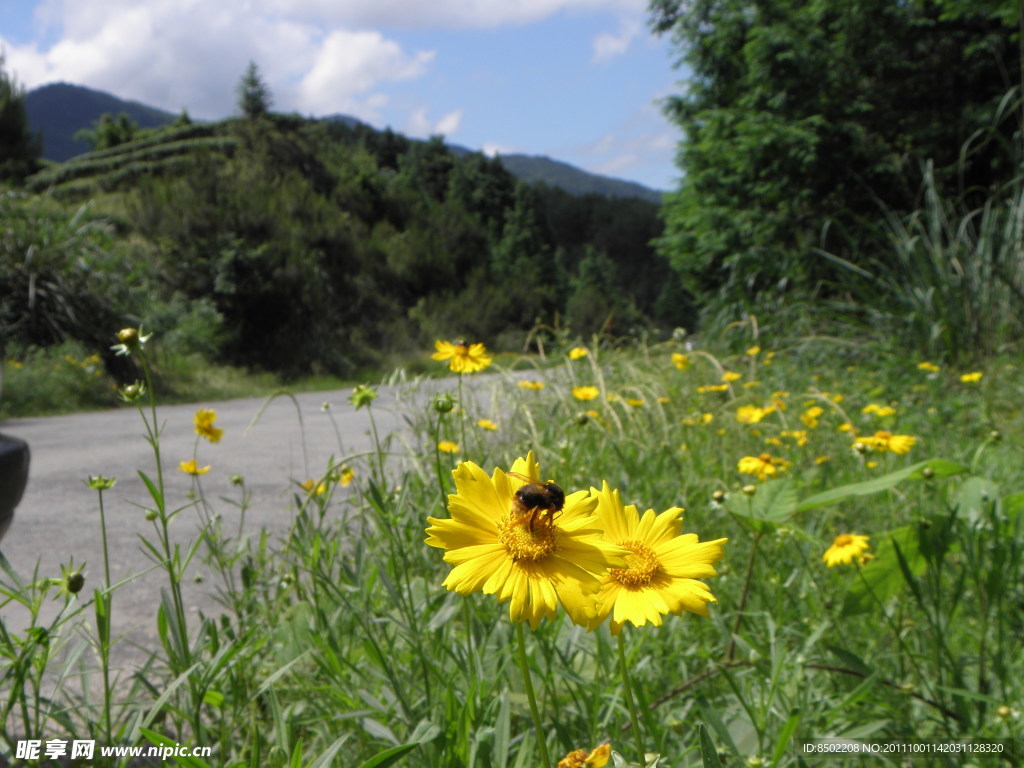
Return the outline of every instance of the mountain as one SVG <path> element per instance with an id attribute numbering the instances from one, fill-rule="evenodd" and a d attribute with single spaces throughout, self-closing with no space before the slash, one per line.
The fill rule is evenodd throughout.
<path id="1" fill-rule="evenodd" d="M 43 158 L 58 162 L 63 162 L 75 156 L 89 151 L 89 147 L 84 141 L 75 141 L 73 137 L 80 130 L 89 128 L 105 113 L 118 114 L 124 111 L 140 128 L 151 128 L 173 122 L 177 116 L 171 113 L 133 101 L 126 101 L 104 92 L 66 83 L 58 83 L 42 86 L 27 93 L 25 103 L 27 114 L 33 129 L 42 132 L 44 145 Z"/>
<path id="2" fill-rule="evenodd" d="M 26 110 L 33 129 L 42 132 L 44 146 L 43 157 L 48 160 L 62 162 L 89 151 L 88 145 L 73 138 L 80 129 L 91 128 L 104 112 L 114 115 L 124 112 L 141 128 L 150 128 L 172 123 L 178 115 L 133 101 L 126 101 L 107 93 L 67 83 L 57 83 L 39 87 L 26 93 Z M 614 198 L 637 198 L 657 203 L 661 202 L 661 193 L 639 184 L 587 172 L 566 163 L 546 157 L 520 154 L 500 155 L 500 160 L 510 173 L 528 183 L 537 182 L 560 188 L 574 195 L 596 194 Z M 321 119 L 351 126 L 361 125 L 361 121 L 348 115 L 336 114 Z M 451 151 L 457 155 L 470 154 L 473 150 L 450 144 Z"/>

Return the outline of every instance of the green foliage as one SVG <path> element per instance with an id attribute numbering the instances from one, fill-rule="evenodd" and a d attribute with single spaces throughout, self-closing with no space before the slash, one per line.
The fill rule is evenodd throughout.
<path id="1" fill-rule="evenodd" d="M 255 62 L 250 61 L 246 70 L 237 87 L 238 97 L 238 108 L 244 118 L 252 120 L 269 114 L 272 103 L 272 98 L 268 87 L 263 79 Z"/>
<path id="2" fill-rule="evenodd" d="M 823 288 L 827 296 L 842 292 L 845 275 L 829 262 L 811 255 L 814 247 L 859 256 L 885 247 L 874 226 L 879 203 L 900 214 L 916 208 L 921 163 L 932 160 L 938 191 L 945 196 L 964 194 L 975 203 L 1014 173 L 1016 154 L 1008 149 L 1017 122 L 1003 103 L 1017 65 L 1013 31 L 979 11 L 946 18 L 938 5 L 874 0 L 858 3 L 727 0 L 702 0 L 684 5 L 678 0 L 657 0 L 652 6 L 654 28 L 671 36 L 691 74 L 686 93 L 668 100 L 668 112 L 684 133 L 678 161 L 686 177 L 665 208 L 666 232 L 659 246 L 683 277 L 685 288 L 712 308 L 778 311 L 783 300 L 820 292 L 822 280 L 840 283 Z"/>
<path id="3" fill-rule="evenodd" d="M 94 151 L 100 151 L 113 148 L 133 141 L 139 133 L 139 126 L 125 112 L 121 112 L 115 118 L 109 113 L 103 113 L 90 129 L 84 129 L 77 132 L 72 138 L 76 141 L 83 141 Z"/>
<path id="4" fill-rule="evenodd" d="M 0 181 L 11 180 L 18 182 L 35 171 L 38 166 L 41 144 L 40 138 L 32 133 L 25 107 L 25 92 L 4 68 L 4 57 L 0 51 Z"/>

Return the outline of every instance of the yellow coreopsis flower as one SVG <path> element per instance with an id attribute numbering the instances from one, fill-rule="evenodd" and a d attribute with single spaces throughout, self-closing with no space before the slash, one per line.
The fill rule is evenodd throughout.
<path id="1" fill-rule="evenodd" d="M 680 370 L 686 370 L 690 364 L 689 356 L 683 353 L 676 352 L 671 354 L 671 362 Z"/>
<path id="2" fill-rule="evenodd" d="M 702 394 L 710 392 L 724 392 L 728 390 L 728 384 L 718 384 L 716 385 L 705 385 L 697 387 L 697 392 Z"/>
<path id="3" fill-rule="evenodd" d="M 452 441 L 441 441 L 437 444 L 437 448 L 441 451 L 445 453 L 453 454 L 459 452 L 459 445 Z"/>
<path id="4" fill-rule="evenodd" d="M 761 482 L 770 477 L 776 475 L 780 470 L 784 471 L 792 463 L 780 458 L 775 458 L 767 453 L 763 453 L 756 457 L 750 456 L 743 457 L 738 463 L 738 471 L 743 474 L 756 475 Z"/>
<path id="5" fill-rule="evenodd" d="M 818 426 L 820 417 L 824 414 L 824 409 L 819 406 L 813 406 L 805 410 L 801 417 L 801 421 L 810 429 L 814 429 Z"/>
<path id="6" fill-rule="evenodd" d="M 179 471 L 195 476 L 205 474 L 210 471 L 210 466 L 199 467 L 195 459 L 193 458 L 186 461 L 181 461 L 179 464 Z"/>
<path id="7" fill-rule="evenodd" d="M 882 418 L 896 414 L 896 409 L 890 406 L 885 405 L 885 406 L 874 403 L 870 403 L 862 409 L 862 413 L 867 414 L 874 413 L 877 417 Z"/>
<path id="8" fill-rule="evenodd" d="M 764 408 L 751 405 L 746 405 L 737 409 L 736 416 L 736 420 L 742 423 L 749 424 L 759 423 L 765 416 L 771 413 L 776 409 L 772 406 L 768 406 Z"/>
<path id="9" fill-rule="evenodd" d="M 746 350 L 746 354 L 751 357 L 754 357 L 761 353 L 761 349 L 759 346 L 755 345 L 750 347 Z"/>
<path id="10" fill-rule="evenodd" d="M 223 430 L 214 426 L 214 422 L 216 419 L 216 412 L 212 409 L 202 408 L 197 410 L 194 416 L 194 425 L 196 434 L 207 439 L 212 443 L 218 443 L 223 434 Z"/>
<path id="11" fill-rule="evenodd" d="M 575 398 L 582 401 L 588 401 L 597 398 L 600 394 L 600 390 L 595 386 L 580 386 L 573 388 L 572 393 Z"/>
<path id="12" fill-rule="evenodd" d="M 926 361 L 923 361 L 917 364 L 917 368 L 921 370 L 934 373 L 939 371 L 940 367 L 930 362 Z"/>
<path id="13" fill-rule="evenodd" d="M 964 383 L 976 383 L 980 381 L 984 375 L 983 372 L 976 371 L 961 375 L 960 380 Z"/>
<path id="14" fill-rule="evenodd" d="M 518 386 L 521 388 L 533 391 L 539 391 L 544 389 L 545 385 L 543 381 L 529 380 L 518 381 Z"/>
<path id="15" fill-rule="evenodd" d="M 589 353 L 588 349 L 584 347 L 575 347 L 569 351 L 568 355 L 571 360 L 577 360 L 586 357 Z"/>
<path id="16" fill-rule="evenodd" d="M 322 495 L 327 489 L 326 483 L 322 482 L 317 483 L 316 481 L 311 478 L 307 478 L 306 480 L 299 483 L 300 487 L 308 494 Z"/>
<path id="17" fill-rule="evenodd" d="M 600 746 L 591 752 L 581 749 L 575 750 L 571 752 L 558 762 L 557 768 L 603 768 L 608 762 L 610 758 L 610 744 L 605 744 Z"/>
<path id="18" fill-rule="evenodd" d="M 611 490 L 605 481 L 601 490 L 592 487 L 590 493 L 598 502 L 596 511 L 604 531 L 605 540 L 627 550 L 625 568 L 613 568 L 603 576 L 599 611 L 591 626 L 595 627 L 610 615 L 610 631 L 617 636 L 626 622 L 641 626 L 649 622 L 660 627 L 663 614 L 687 611 L 708 617 L 707 602 L 717 602 L 707 585 L 697 579 L 717 576 L 713 564 L 723 557 L 725 538 L 701 543 L 696 534 L 681 534 L 683 508 L 673 507 L 660 514 L 648 509 L 641 518 L 635 505 L 623 506 L 618 490 Z"/>
<path id="19" fill-rule="evenodd" d="M 822 556 L 822 560 L 830 568 L 837 565 L 850 563 L 856 558 L 862 566 L 871 556 L 865 552 L 870 548 L 869 536 L 854 534 L 844 534 L 836 536 L 833 543 Z"/>
<path id="20" fill-rule="evenodd" d="M 889 451 L 902 455 L 908 453 L 912 447 L 916 444 L 918 438 L 908 435 L 894 435 L 890 431 L 882 430 L 877 432 L 872 436 L 865 436 L 860 438 L 860 442 L 876 450 Z"/>
<path id="21" fill-rule="evenodd" d="M 435 344 L 436 352 L 431 356 L 436 360 L 448 360 L 450 369 L 457 373 L 471 373 L 483 370 L 493 362 L 483 343 L 469 344 L 461 339 L 453 343 L 436 339 Z"/>
<path id="22" fill-rule="evenodd" d="M 736 381 L 742 377 L 741 373 L 730 371 L 725 371 L 722 375 L 721 380 L 728 383 Z"/>
<path id="23" fill-rule="evenodd" d="M 483 429 L 490 431 L 494 431 L 498 429 L 498 426 L 492 421 L 488 419 L 481 419 L 476 422 L 477 426 Z"/>
<path id="24" fill-rule="evenodd" d="M 353 481 L 355 477 L 355 473 L 353 469 L 346 465 L 344 465 L 339 468 L 338 482 L 343 487 L 348 487 Z"/>
<path id="25" fill-rule="evenodd" d="M 606 542 L 594 512 L 598 500 L 583 490 L 565 495 L 554 483 L 541 483 L 539 467 L 532 453 L 515 461 L 508 473 L 497 467 L 491 476 L 473 462 L 462 462 L 453 472 L 457 492 L 448 496 L 449 519 L 428 518 L 426 544 L 446 550 L 443 559 L 454 566 L 442 585 L 463 595 L 479 590 L 496 596 L 499 602 L 509 602 L 509 614 L 512 621 L 528 621 L 535 630 L 543 617 L 554 618 L 559 603 L 577 625 L 590 626 L 597 612 L 597 598 L 602 578 L 609 568 L 624 566 L 627 551 Z"/>

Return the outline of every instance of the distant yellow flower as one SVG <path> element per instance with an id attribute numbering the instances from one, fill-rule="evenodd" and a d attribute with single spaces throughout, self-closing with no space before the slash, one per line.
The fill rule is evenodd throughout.
<path id="1" fill-rule="evenodd" d="M 759 423 L 765 416 L 771 413 L 776 409 L 772 406 L 768 406 L 764 408 L 751 405 L 747 405 L 739 407 L 736 413 L 736 420 L 742 423 L 749 424 Z"/>
<path id="2" fill-rule="evenodd" d="M 812 406 L 804 411 L 800 418 L 803 423 L 810 429 L 814 429 L 818 427 L 820 417 L 824 414 L 824 409 L 819 406 Z"/>
<path id="3" fill-rule="evenodd" d="M 441 441 L 437 444 L 437 448 L 441 451 L 445 453 L 453 454 L 459 452 L 459 445 L 455 442 L 444 440 L 446 441 Z"/>
<path id="4" fill-rule="evenodd" d="M 179 471 L 195 476 L 205 474 L 210 471 L 211 466 L 198 467 L 197 463 L 194 458 L 179 463 Z"/>
<path id="5" fill-rule="evenodd" d="M 740 473 L 755 475 L 762 481 L 777 474 L 780 470 L 784 471 L 792 463 L 780 458 L 774 457 L 767 453 L 763 453 L 756 457 L 750 456 L 743 457 L 738 463 L 737 468 Z"/>
<path id="6" fill-rule="evenodd" d="M 983 372 L 976 371 L 961 375 L 960 380 L 965 383 L 975 383 L 980 381 L 984 375 Z"/>
<path id="7" fill-rule="evenodd" d="M 917 364 L 917 368 L 924 371 L 931 372 L 938 372 L 940 369 L 940 367 L 930 362 L 924 361 Z"/>
<path id="8" fill-rule="evenodd" d="M 796 444 L 801 447 L 807 444 L 807 430 L 784 430 L 780 433 L 782 437 L 789 437 L 796 441 Z"/>
<path id="9" fill-rule="evenodd" d="M 314 494 L 318 496 L 324 494 L 327 489 L 326 483 L 322 481 L 318 483 L 310 477 L 298 484 L 308 494 Z"/>
<path id="10" fill-rule="evenodd" d="M 831 457 L 822 455 L 824 456 L 819 456 L 815 458 L 815 463 L 820 465 L 829 461 Z"/>
<path id="11" fill-rule="evenodd" d="M 214 426 L 214 422 L 216 419 L 216 412 L 212 409 L 202 408 L 197 410 L 194 416 L 194 425 L 196 434 L 207 439 L 212 443 L 218 443 L 223 434 L 223 430 Z"/>
<path id="12" fill-rule="evenodd" d="M 338 482 L 343 487 L 348 487 L 353 481 L 355 477 L 355 473 L 353 469 L 346 465 L 342 465 L 339 469 Z"/>
<path id="13" fill-rule="evenodd" d="M 633 407 L 639 407 L 645 405 L 645 400 L 637 398 L 626 398 L 626 404 Z"/>
<path id="14" fill-rule="evenodd" d="M 604 744 L 595 749 L 592 753 L 582 749 L 575 750 L 566 755 L 557 765 L 557 768 L 603 768 L 608 762 L 610 758 L 610 744 Z"/>
<path id="15" fill-rule="evenodd" d="M 868 535 L 848 534 L 844 533 L 836 537 L 833 543 L 822 556 L 822 561 L 826 563 L 829 568 L 842 564 L 850 564 L 855 558 L 862 566 L 870 556 L 866 553 L 870 547 Z"/>
<path id="16" fill-rule="evenodd" d="M 761 353 L 761 349 L 759 346 L 755 345 L 755 346 L 750 347 L 746 350 L 746 354 L 751 357 L 754 357 Z"/>
<path id="17" fill-rule="evenodd" d="M 715 385 L 704 385 L 697 388 L 697 393 L 720 392 L 724 392 L 728 390 L 728 384 L 719 384 Z"/>
<path id="18" fill-rule="evenodd" d="M 516 475 L 528 477 L 534 484 L 541 484 L 539 466 L 531 454 L 514 462 L 509 473 L 497 467 L 491 476 L 473 462 L 461 462 L 453 473 L 457 492 L 448 496 L 449 519 L 428 518 L 427 545 L 445 549 L 444 560 L 454 566 L 442 585 L 464 596 L 478 590 L 495 595 L 499 602 L 509 602 L 509 614 L 512 621 L 528 621 L 534 630 L 544 617 L 553 618 L 560 603 L 574 623 L 589 627 L 597 614 L 597 597 L 608 569 L 624 567 L 626 550 L 606 542 L 594 512 L 598 502 L 585 490 L 566 494 L 560 508 L 526 508 L 516 493 L 528 483 Z"/>
<path id="19" fill-rule="evenodd" d="M 601 490 L 592 487 L 590 495 L 598 501 L 596 512 L 603 528 L 605 541 L 626 549 L 626 567 L 612 569 L 603 575 L 599 611 L 590 628 L 595 627 L 610 615 L 611 634 L 618 635 L 627 620 L 638 627 L 648 623 L 660 627 L 663 614 L 687 611 L 708 617 L 707 603 L 716 601 L 709 588 L 697 579 L 717 576 L 713 564 L 723 557 L 725 538 L 700 544 L 697 534 L 681 534 L 683 508 L 673 507 L 660 514 L 648 509 L 641 518 L 635 505 L 624 506 L 618 491 L 611 490 L 605 481 Z"/>
<path id="20" fill-rule="evenodd" d="M 485 430 L 494 431 L 498 429 L 498 427 L 493 421 L 486 419 L 481 419 L 476 422 L 477 426 Z"/>
<path id="21" fill-rule="evenodd" d="M 595 386 L 579 386 L 572 389 L 572 393 L 575 398 L 582 401 L 587 401 L 592 400 L 598 397 L 601 391 Z"/>
<path id="22" fill-rule="evenodd" d="M 862 413 L 867 414 L 874 413 L 877 417 L 882 418 L 896 414 L 896 409 L 890 406 L 885 405 L 885 406 L 874 403 L 870 403 L 862 409 Z"/>
<path id="23" fill-rule="evenodd" d="M 533 391 L 538 391 L 543 390 L 545 386 L 544 382 L 535 380 L 523 380 L 518 382 L 518 386 L 521 388 Z"/>
<path id="24" fill-rule="evenodd" d="M 665 396 L 659 396 L 656 401 L 660 404 L 667 404 L 671 402 L 669 397 Z"/>
<path id="25" fill-rule="evenodd" d="M 838 431 L 845 432 L 853 432 L 853 426 L 849 422 L 845 422 L 837 426 Z"/>
<path id="26" fill-rule="evenodd" d="M 689 367 L 690 363 L 688 355 L 677 352 L 671 354 L 671 362 L 680 370 L 685 370 Z"/>
<path id="27" fill-rule="evenodd" d="M 588 349 L 584 347 L 575 347 L 569 351 L 568 355 L 571 360 L 577 360 L 586 357 L 589 353 Z"/>
<path id="28" fill-rule="evenodd" d="M 742 374 L 736 372 L 730 371 L 725 371 L 722 375 L 721 380 L 724 382 L 732 382 L 736 381 L 741 378 L 742 378 Z"/>
<path id="29" fill-rule="evenodd" d="M 469 344 L 461 339 L 451 343 L 446 341 L 436 340 L 435 344 L 436 352 L 432 355 L 433 359 L 441 361 L 445 360 L 449 361 L 450 370 L 457 373 L 471 373 L 483 370 L 493 362 L 483 343 Z"/>
<path id="30" fill-rule="evenodd" d="M 878 431 L 872 436 L 865 436 L 860 438 L 860 442 L 877 450 L 886 451 L 890 451 L 897 454 L 907 454 L 917 441 L 917 438 L 909 435 L 895 435 L 888 431 Z"/>

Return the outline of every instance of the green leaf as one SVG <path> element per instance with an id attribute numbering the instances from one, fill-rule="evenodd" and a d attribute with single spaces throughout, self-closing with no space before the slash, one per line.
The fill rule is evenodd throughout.
<path id="1" fill-rule="evenodd" d="M 876 610 L 890 597 L 900 592 L 905 585 L 904 566 L 908 574 L 920 575 L 928 564 L 920 550 L 917 526 L 904 526 L 878 537 L 878 547 L 874 557 L 854 575 L 844 600 L 843 615 L 850 616 L 866 613 Z M 901 566 L 900 557 L 904 560 Z"/>
<path id="2" fill-rule="evenodd" d="M 796 509 L 797 496 L 795 482 L 791 479 L 768 481 L 758 486 L 755 494 L 750 497 L 739 494 L 732 494 L 727 501 L 728 509 L 735 515 L 749 522 L 755 531 L 769 531 L 792 515 Z"/>
<path id="3" fill-rule="evenodd" d="M 393 764 L 410 752 L 421 745 L 417 742 L 414 742 L 390 748 L 381 752 L 358 766 L 358 768 L 384 768 Z"/>
<path id="4" fill-rule="evenodd" d="M 972 476 L 966 480 L 960 490 L 957 504 L 958 516 L 963 519 L 975 524 L 983 515 L 985 505 L 992 502 L 998 497 L 999 489 L 991 480 L 982 477 Z"/>
<path id="5" fill-rule="evenodd" d="M 140 731 L 145 738 L 157 747 L 164 747 L 173 748 L 177 746 L 176 742 L 160 734 L 143 727 Z M 213 768 L 210 764 L 200 758 L 188 756 L 178 756 L 168 753 L 170 758 L 174 760 L 177 764 L 186 768 Z"/>
<path id="6" fill-rule="evenodd" d="M 793 735 L 801 720 L 801 715 L 798 710 L 794 710 L 783 726 L 776 741 L 772 761 L 772 765 L 780 765 L 783 756 L 788 748 Z"/>
<path id="7" fill-rule="evenodd" d="M 721 768 L 721 763 L 716 749 L 707 730 L 702 723 L 698 725 L 699 738 L 703 768 Z"/>
<path id="8" fill-rule="evenodd" d="M 905 480 L 925 480 L 929 481 L 967 472 L 969 468 L 943 459 L 936 458 L 918 463 L 867 481 L 842 486 L 812 496 L 806 499 L 796 507 L 796 512 L 803 512 L 845 500 L 852 497 L 874 494 L 894 487 Z"/>

